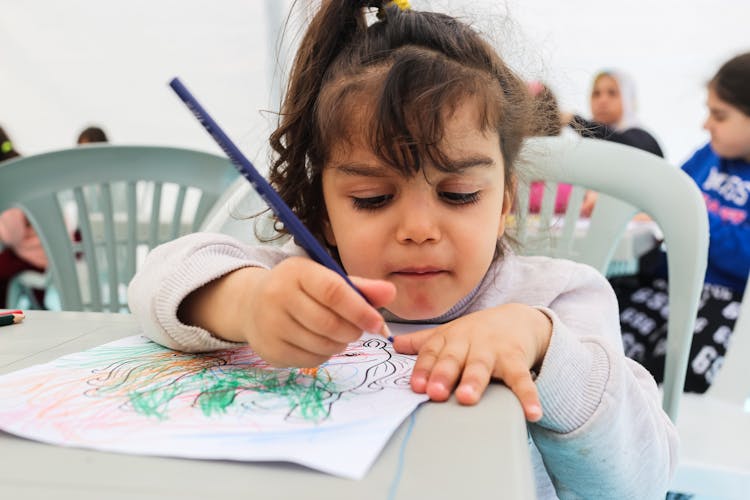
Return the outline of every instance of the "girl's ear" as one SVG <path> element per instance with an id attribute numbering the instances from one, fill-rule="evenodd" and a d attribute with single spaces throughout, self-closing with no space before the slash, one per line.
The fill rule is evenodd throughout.
<path id="1" fill-rule="evenodd" d="M 515 189 L 515 181 L 513 181 L 513 185 L 511 189 L 505 191 L 504 193 L 501 212 L 501 215 L 499 219 L 498 238 L 502 237 L 505 231 L 507 218 L 511 211 L 513 206 Z"/>

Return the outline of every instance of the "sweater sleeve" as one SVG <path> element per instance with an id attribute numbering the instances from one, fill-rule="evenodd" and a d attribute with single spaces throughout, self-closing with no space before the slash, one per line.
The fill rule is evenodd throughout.
<path id="1" fill-rule="evenodd" d="M 542 420 L 529 426 L 531 436 L 542 457 L 548 473 L 560 498 L 627 498 L 638 499 L 663 498 L 676 465 L 678 435 L 673 425 L 661 408 L 659 394 L 653 377 L 641 366 L 625 357 L 621 343 L 616 299 L 611 288 L 604 278 L 591 268 L 576 266 L 564 291 L 546 308 L 541 308 L 552 320 L 553 332 L 549 347 L 536 382 L 544 413 Z"/>
<path id="2" fill-rule="evenodd" d="M 268 245 L 254 247 L 243 244 L 226 235 L 207 233 L 194 233 L 156 247 L 149 253 L 144 264 L 134 277 L 128 288 L 128 300 L 130 308 L 143 330 L 144 334 L 154 341 L 170 348 L 188 352 L 198 352 L 230 348 L 239 344 L 219 339 L 204 329 L 179 322 L 177 311 L 183 299 L 193 291 L 214 280 L 234 270 L 250 266 L 271 268 L 289 255 L 284 249 Z"/>

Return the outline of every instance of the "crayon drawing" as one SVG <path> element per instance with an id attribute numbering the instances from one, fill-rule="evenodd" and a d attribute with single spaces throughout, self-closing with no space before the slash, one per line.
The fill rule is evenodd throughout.
<path id="1" fill-rule="evenodd" d="M 268 366 L 248 347 L 201 354 L 190 354 L 169 350 L 142 337 L 131 337 L 0 377 L 0 427 L 7 432 L 50 443 L 130 453 L 215 459 L 292 461 L 330 473 L 353 478 L 362 477 L 399 423 L 427 397 L 411 392 L 408 381 L 415 358 L 395 353 L 389 343 L 379 337 L 366 335 L 320 367 L 309 369 L 279 369 Z"/>

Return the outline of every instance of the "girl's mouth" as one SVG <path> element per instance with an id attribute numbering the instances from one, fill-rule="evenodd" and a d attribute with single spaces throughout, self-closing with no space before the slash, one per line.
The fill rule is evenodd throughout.
<path id="1" fill-rule="evenodd" d="M 433 267 L 416 267 L 412 268 L 404 268 L 393 272 L 394 275 L 413 279 L 428 279 L 433 278 L 446 272 L 444 269 Z"/>

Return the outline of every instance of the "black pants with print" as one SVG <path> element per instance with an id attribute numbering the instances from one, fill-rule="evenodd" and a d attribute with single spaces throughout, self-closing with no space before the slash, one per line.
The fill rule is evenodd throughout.
<path id="1" fill-rule="evenodd" d="M 640 363 L 651 372 L 658 383 L 663 382 L 667 331 L 668 303 L 668 287 L 665 279 L 640 275 L 614 278 L 610 280 L 618 299 L 623 343 L 626 355 Z M 707 283 L 704 287 L 700 302 L 690 354 L 685 384 L 685 391 L 702 393 L 708 389 L 722 364 L 739 311 L 742 295 L 726 287 Z"/>

